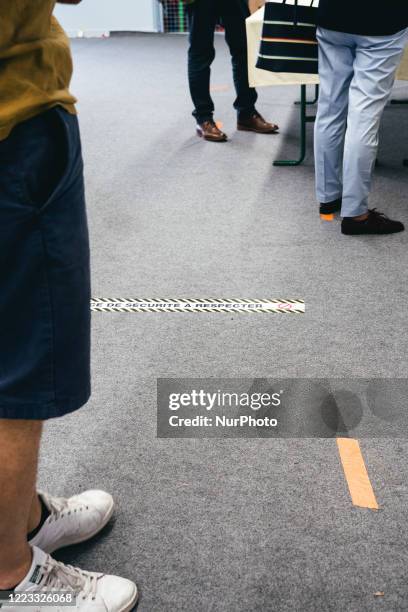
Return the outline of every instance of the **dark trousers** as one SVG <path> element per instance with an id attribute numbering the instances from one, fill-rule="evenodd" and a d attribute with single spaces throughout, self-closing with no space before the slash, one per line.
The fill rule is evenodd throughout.
<path id="1" fill-rule="evenodd" d="M 257 97 L 256 89 L 249 87 L 248 80 L 247 55 L 247 45 L 245 19 L 250 15 L 246 0 L 196 0 L 189 8 L 190 44 L 188 55 L 188 73 L 191 96 L 195 107 L 193 114 L 198 123 L 213 118 L 214 106 L 210 93 L 210 67 L 215 57 L 214 40 L 214 32 L 217 21 L 220 17 L 225 30 L 225 36 L 231 55 L 234 82 L 237 96 L 233 106 L 242 118 L 250 116 L 254 110 Z"/>

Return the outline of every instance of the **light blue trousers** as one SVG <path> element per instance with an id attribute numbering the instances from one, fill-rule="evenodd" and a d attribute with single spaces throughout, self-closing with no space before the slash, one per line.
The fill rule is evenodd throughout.
<path id="1" fill-rule="evenodd" d="M 341 216 L 346 217 L 358 216 L 367 212 L 373 170 L 377 153 L 380 120 L 394 83 L 396 71 L 408 40 L 408 29 L 391 36 L 360 36 L 318 28 L 320 89 L 318 108 L 315 126 L 315 162 L 317 199 L 321 203 L 327 203 L 342 198 Z"/>

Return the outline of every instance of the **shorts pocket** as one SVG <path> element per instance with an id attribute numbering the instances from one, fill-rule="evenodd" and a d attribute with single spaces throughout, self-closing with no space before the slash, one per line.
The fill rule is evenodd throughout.
<path id="1" fill-rule="evenodd" d="M 59 109 L 53 109 L 33 119 L 31 125 L 27 125 L 27 130 L 24 136 L 25 143 L 24 158 L 22 166 L 22 177 L 23 195 L 25 203 L 39 211 L 51 200 L 58 187 L 63 180 L 69 165 L 69 140 L 65 124 L 59 113 Z"/>

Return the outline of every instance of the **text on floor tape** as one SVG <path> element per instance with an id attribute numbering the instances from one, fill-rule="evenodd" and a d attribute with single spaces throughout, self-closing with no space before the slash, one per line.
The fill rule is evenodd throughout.
<path id="1" fill-rule="evenodd" d="M 305 310 L 305 301 L 298 299 L 274 299 L 210 298 L 179 298 L 175 299 L 167 298 L 92 298 L 91 303 L 91 310 L 97 312 L 208 312 L 271 313 L 303 314 Z"/>

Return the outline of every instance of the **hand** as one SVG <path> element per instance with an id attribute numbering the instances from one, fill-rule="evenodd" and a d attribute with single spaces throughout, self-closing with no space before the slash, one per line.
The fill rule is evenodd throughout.
<path id="1" fill-rule="evenodd" d="M 249 0 L 249 9 L 251 13 L 254 13 L 255 12 L 265 4 L 265 0 Z"/>

